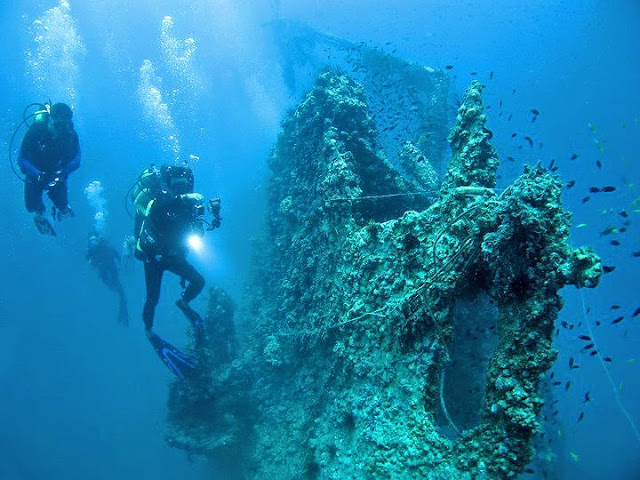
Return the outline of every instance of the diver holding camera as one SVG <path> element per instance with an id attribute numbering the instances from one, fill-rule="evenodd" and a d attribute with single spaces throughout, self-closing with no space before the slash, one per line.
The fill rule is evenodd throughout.
<path id="1" fill-rule="evenodd" d="M 188 304 L 202 291 L 206 280 L 187 259 L 189 235 L 203 236 L 205 231 L 204 225 L 208 224 L 207 231 L 220 227 L 220 199 L 209 200 L 208 206 L 214 220 L 207 222 L 204 218 L 205 207 L 203 195 L 194 192 L 194 172 L 187 166 L 164 165 L 159 171 L 153 167 L 144 171 L 132 193 L 132 198 L 136 206 L 136 257 L 144 263 L 146 290 L 146 299 L 143 311 L 143 319 L 148 339 L 164 363 L 173 373 L 182 378 L 195 368 L 195 364 L 181 352 L 152 331 L 155 311 L 160 295 L 162 278 L 165 271 L 169 271 L 180 277 L 184 290 L 176 305 L 194 327 L 196 343 L 204 340 L 204 329 L 202 317 Z"/>

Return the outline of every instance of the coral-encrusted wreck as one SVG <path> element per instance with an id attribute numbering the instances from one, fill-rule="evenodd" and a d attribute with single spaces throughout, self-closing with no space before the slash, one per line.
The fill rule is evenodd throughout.
<path id="1" fill-rule="evenodd" d="M 260 243 L 247 299 L 236 316 L 237 329 L 245 331 L 237 355 L 227 340 L 233 307 L 219 290 L 212 296 L 209 320 L 211 349 L 200 352 L 201 375 L 174 386 L 170 403 L 169 438 L 177 446 L 237 464 L 239 478 L 515 478 L 530 461 L 541 408 L 540 383 L 556 356 L 551 336 L 562 301 L 558 293 L 564 285 L 596 287 L 601 274 L 600 259 L 587 248 L 574 249 L 568 243 L 570 216 L 561 206 L 561 181 L 540 166 L 527 167 L 523 175 L 501 193 L 494 190 L 499 159 L 491 145 L 482 103 L 482 84 L 472 82 L 449 138 L 453 156 L 443 182 L 439 182 L 421 153 L 407 144 L 404 161 L 412 156 L 415 165 L 400 172 L 378 152 L 376 124 L 369 115 L 362 87 L 347 77 L 331 72 L 321 75 L 315 87 L 288 117 L 269 161 L 272 172 L 265 239 Z"/>

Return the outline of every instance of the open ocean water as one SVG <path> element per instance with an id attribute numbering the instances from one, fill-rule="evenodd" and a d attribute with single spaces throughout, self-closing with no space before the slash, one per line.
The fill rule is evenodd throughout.
<path id="1" fill-rule="evenodd" d="M 189 159 L 196 175 L 196 191 L 223 198 L 224 228 L 207 237 L 205 253 L 191 257 L 209 283 L 240 295 L 251 255 L 251 238 L 260 230 L 268 171 L 266 161 L 284 115 L 301 98 L 288 91 L 281 56 L 268 25 L 275 20 L 295 20 L 332 36 L 378 48 L 401 58 L 449 72 L 452 106 L 474 78 L 483 82 L 491 139 L 502 161 L 500 185 L 506 185 L 521 173 L 523 164 L 552 164 L 566 184 L 565 207 L 573 213 L 572 244 L 592 246 L 610 269 L 594 291 L 566 288 L 555 341 L 560 353 L 553 370 L 557 413 L 551 420 L 558 479 L 640 479 L 640 229 L 640 54 L 640 2 L 633 0 L 479 0 L 325 1 L 305 0 L 113 0 L 17 1 L 0 3 L 1 125 L 4 166 L 0 171 L 0 252 L 0 480 L 214 479 L 225 478 L 216 465 L 167 446 L 163 436 L 170 373 L 160 364 L 145 340 L 140 314 L 144 300 L 144 279 L 139 263 L 122 264 L 121 276 L 129 301 L 131 324 L 128 329 L 116 324 L 117 297 L 108 291 L 85 260 L 86 238 L 100 212 L 105 234 L 118 249 L 133 224 L 125 209 L 125 194 L 142 168 L 150 164 Z M 21 181 L 13 174 L 8 157 L 9 143 L 28 103 L 49 101 L 72 104 L 83 155 L 81 168 L 69 178 L 69 197 L 76 216 L 58 225 L 57 239 L 39 235 L 24 207 Z M 174 278 L 165 280 L 156 318 L 158 329 L 181 345 L 185 341 L 185 323 L 172 306 L 181 288 Z M 585 353 L 581 334 L 595 337 L 599 355 Z M 84 191 L 95 180 L 103 187 L 97 200 Z"/>

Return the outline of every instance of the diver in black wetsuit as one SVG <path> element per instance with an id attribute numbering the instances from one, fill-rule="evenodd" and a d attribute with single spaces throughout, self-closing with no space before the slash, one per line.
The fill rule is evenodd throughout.
<path id="1" fill-rule="evenodd" d="M 144 262 L 146 289 L 146 299 L 143 312 L 143 319 L 149 340 L 168 368 L 181 379 L 196 366 L 173 346 L 163 340 L 152 331 L 155 311 L 159 298 L 162 278 L 165 271 L 169 271 L 179 276 L 185 289 L 176 304 L 194 326 L 197 343 L 203 340 L 203 325 L 201 316 L 188 305 L 203 289 L 205 282 L 204 278 L 187 260 L 187 241 L 190 234 L 204 235 L 204 197 L 198 193 L 193 193 L 194 179 L 192 170 L 186 166 L 163 166 L 160 171 L 162 189 L 148 205 L 137 237 L 136 250 L 136 257 Z"/>
<path id="2" fill-rule="evenodd" d="M 90 234 L 87 248 L 86 259 L 91 265 L 97 269 L 101 280 L 109 289 L 116 292 L 119 296 L 119 303 L 118 322 L 124 325 L 128 325 L 128 310 L 126 296 L 119 278 L 119 269 L 120 255 L 116 249 L 112 247 L 104 237 L 94 232 Z"/>
<path id="3" fill-rule="evenodd" d="M 72 216 L 73 212 L 68 204 L 67 187 L 67 178 L 74 171 L 79 168 L 81 155 L 78 137 L 72 122 L 73 113 L 70 107 L 63 103 L 57 103 L 47 109 L 37 113 L 34 123 L 23 137 L 18 163 L 21 170 L 26 175 L 24 194 L 27 212 L 35 212 L 34 220 L 39 231 L 44 234 L 55 235 L 53 228 L 45 216 L 45 208 L 41 195 L 45 190 L 57 210 L 57 219 L 60 220 Z"/>

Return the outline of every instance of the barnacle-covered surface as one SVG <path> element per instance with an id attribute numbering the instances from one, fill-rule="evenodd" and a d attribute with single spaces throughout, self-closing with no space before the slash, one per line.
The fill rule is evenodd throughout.
<path id="1" fill-rule="evenodd" d="M 485 124 L 481 83 L 472 82 L 451 133 L 452 160 L 437 197 L 407 195 L 425 187 L 414 174 L 409 179 L 382 156 L 378 148 L 376 124 L 369 113 L 363 88 L 347 76 L 327 71 L 285 122 L 269 162 L 272 172 L 265 236 L 257 247 L 254 273 L 236 323 L 246 330 L 239 354 L 225 358 L 213 354 L 218 337 L 209 332 L 210 348 L 200 349 L 200 376 L 172 387 L 169 440 L 192 452 L 203 453 L 241 465 L 239 475 L 251 478 L 512 478 L 524 470 L 531 456 L 542 400 L 538 392 L 543 375 L 557 355 L 550 338 L 561 303 L 558 291 L 567 284 L 595 287 L 601 274 L 600 259 L 587 248 L 574 250 L 568 243 L 570 215 L 561 208 L 561 181 L 540 166 L 527 167 L 523 175 L 501 193 L 493 191 L 499 162 Z M 220 291 L 211 300 L 210 325 L 230 316 Z M 479 327 L 482 334 L 468 334 Z"/>

